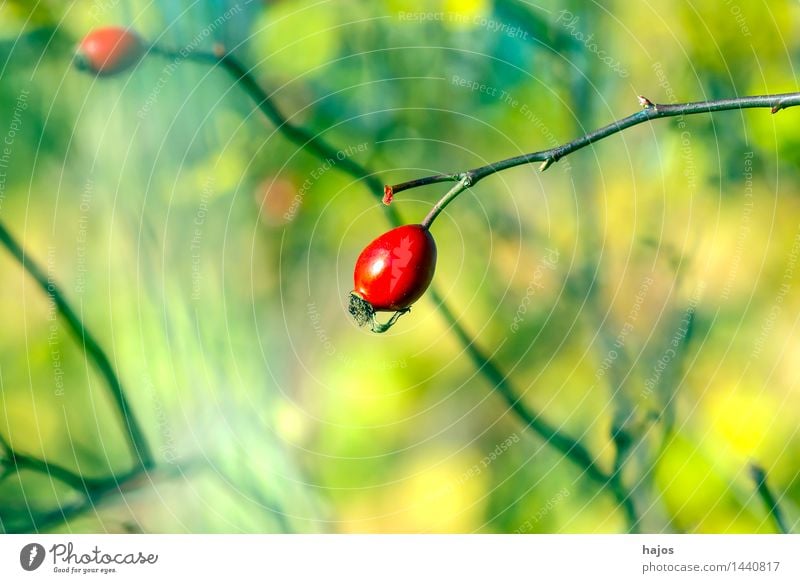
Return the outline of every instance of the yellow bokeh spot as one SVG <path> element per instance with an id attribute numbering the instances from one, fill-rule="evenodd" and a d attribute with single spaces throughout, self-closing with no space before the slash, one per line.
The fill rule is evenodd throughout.
<path id="1" fill-rule="evenodd" d="M 410 13 L 415 12 L 419 13 L 428 12 L 434 12 L 439 10 L 439 2 L 428 0 L 386 0 L 385 4 L 387 13 L 396 13 L 396 15 L 400 13 Z"/>
<path id="2" fill-rule="evenodd" d="M 241 184 L 242 178 L 246 173 L 248 157 L 242 154 L 238 148 L 231 146 L 221 151 L 210 154 L 205 160 L 194 165 L 183 172 L 177 187 L 171 193 L 173 202 L 186 203 L 196 207 L 200 200 L 206 207 L 214 199 L 236 190 Z"/>
<path id="3" fill-rule="evenodd" d="M 710 462 L 696 446 L 678 435 L 669 444 L 658 463 L 656 474 L 656 479 L 661 489 L 663 500 L 682 528 L 691 531 L 698 529 L 705 521 L 719 522 L 712 514 L 718 508 L 717 503 L 726 487 L 725 481 L 721 479 Z"/>
<path id="4" fill-rule="evenodd" d="M 420 454 L 408 464 L 401 466 L 393 480 L 369 497 L 363 492 L 341 505 L 341 531 L 351 533 L 380 532 L 405 533 L 468 533 L 480 528 L 485 520 L 486 495 L 491 466 L 485 467 L 480 463 L 480 456 L 473 452 L 461 452 L 454 454 L 437 450 Z"/>
<path id="5" fill-rule="evenodd" d="M 740 389 L 733 391 L 717 393 L 709 397 L 708 408 L 710 412 L 712 429 L 730 447 L 734 454 L 746 458 L 756 456 L 770 432 L 776 431 L 773 425 L 778 407 L 774 406 L 767 394 L 759 393 Z"/>
<path id="6" fill-rule="evenodd" d="M 672 438 L 657 463 L 655 480 L 661 492 L 661 500 L 668 510 L 677 528 L 690 533 L 725 533 L 754 532 L 768 528 L 766 524 L 741 505 L 731 484 L 731 477 L 722 468 L 722 463 L 685 437 L 679 435 Z"/>
<path id="7" fill-rule="evenodd" d="M 461 29 L 474 29 L 480 27 L 485 27 L 493 31 L 498 30 L 505 24 L 488 17 L 489 5 L 485 0 L 444 0 L 444 16 L 442 20 L 444 25 L 456 30 Z"/>
<path id="8" fill-rule="evenodd" d="M 400 482 L 393 490 L 386 501 L 386 506 L 395 509 L 398 513 L 393 520 L 392 530 L 407 532 L 468 533 L 479 527 L 482 522 L 486 500 L 481 500 L 486 491 L 490 467 L 486 468 L 479 463 L 480 456 L 460 453 L 445 459 L 445 455 L 428 454 L 413 462 L 404 473 L 408 477 Z"/>
<path id="9" fill-rule="evenodd" d="M 45 452 L 49 445 L 57 442 L 62 438 L 59 433 L 63 425 L 60 418 L 48 403 L 36 398 L 28 393 L 11 391 L 2 394 L 0 401 L 0 430 L 14 449 L 29 455 L 33 455 L 40 458 L 45 457 Z"/>
<path id="10" fill-rule="evenodd" d="M 345 16 L 337 3 L 282 2 L 269 5 L 252 29 L 251 45 L 255 53 L 255 64 L 265 72 L 278 72 L 290 78 L 308 73 L 317 67 L 323 65 L 336 57 L 339 49 L 340 35 L 345 33 L 346 29 L 339 28 L 340 21 L 339 16 Z"/>
<path id="11" fill-rule="evenodd" d="M 54 25 L 58 23 L 56 16 L 45 6 L 40 3 L 21 0 L 7 0 L 0 5 L 0 34 L 7 35 L 16 35 L 20 34 L 25 30 L 30 30 L 38 26 Z"/>
<path id="12" fill-rule="evenodd" d="M 307 436 L 309 427 L 308 418 L 298 407 L 291 403 L 287 402 L 282 402 L 276 407 L 275 416 L 275 428 L 277 433 L 286 441 L 292 443 L 296 443 L 300 442 Z"/>
<path id="13" fill-rule="evenodd" d="M 455 14 L 470 20 L 480 16 L 485 15 L 489 12 L 489 2 L 486 0 L 444 0 L 443 4 L 443 8 L 446 13 Z"/>
<path id="14" fill-rule="evenodd" d="M 404 383 L 404 369 L 391 367 L 392 361 L 387 359 L 387 355 L 376 349 L 368 348 L 353 354 L 343 345 L 331 343 L 332 354 L 322 354 L 329 379 L 326 392 L 328 417 L 328 421 L 349 426 L 390 424 L 406 418 L 411 413 L 410 409 L 415 395 L 414 390 L 409 390 Z M 380 377 L 380 382 L 374 382 L 376 377 Z M 360 370 L 364 374 L 357 374 Z"/>

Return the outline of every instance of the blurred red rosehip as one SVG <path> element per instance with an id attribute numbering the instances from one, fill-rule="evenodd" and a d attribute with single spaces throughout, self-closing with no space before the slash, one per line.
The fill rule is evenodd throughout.
<path id="1" fill-rule="evenodd" d="M 142 39 L 134 32 L 122 27 L 102 27 L 94 30 L 84 37 L 76 51 L 76 64 L 80 69 L 88 71 L 100 76 L 112 75 L 123 71 L 135 65 L 144 55 L 146 51 L 146 46 Z"/>

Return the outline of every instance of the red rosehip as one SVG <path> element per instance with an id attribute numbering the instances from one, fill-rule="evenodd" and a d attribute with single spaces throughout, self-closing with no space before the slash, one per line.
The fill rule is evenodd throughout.
<path id="1" fill-rule="evenodd" d="M 357 260 L 354 272 L 354 289 L 351 293 L 349 311 L 361 326 L 371 321 L 373 331 L 382 332 L 388 329 L 427 289 L 434 275 L 437 253 L 435 242 L 428 229 L 421 225 L 405 225 L 386 232 L 370 243 L 362 252 Z M 375 319 L 375 311 L 396 311 L 395 315 L 385 324 L 379 324 Z"/>
<path id="2" fill-rule="evenodd" d="M 90 32 L 82 41 L 76 50 L 76 63 L 79 68 L 93 73 L 100 76 L 112 75 L 121 72 L 137 63 L 144 55 L 146 51 L 145 43 L 136 33 L 122 27 L 103 27 Z"/>

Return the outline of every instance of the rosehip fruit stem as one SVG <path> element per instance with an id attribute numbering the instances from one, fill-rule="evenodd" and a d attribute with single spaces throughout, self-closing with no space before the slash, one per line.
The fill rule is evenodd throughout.
<path id="1" fill-rule="evenodd" d="M 407 307 L 396 311 L 387 322 L 383 323 L 378 321 L 376 312 L 370 304 L 355 292 L 351 292 L 349 312 L 360 326 L 370 324 L 370 330 L 374 333 L 383 333 L 389 330 L 397 321 L 401 316 L 411 311 L 411 307 Z"/>
<path id="2" fill-rule="evenodd" d="M 459 177 L 460 178 L 457 184 L 448 191 L 434 206 L 420 224 L 427 229 L 429 229 L 432 223 L 450 202 L 451 202 L 470 186 L 471 180 L 469 176 L 465 174 Z"/>

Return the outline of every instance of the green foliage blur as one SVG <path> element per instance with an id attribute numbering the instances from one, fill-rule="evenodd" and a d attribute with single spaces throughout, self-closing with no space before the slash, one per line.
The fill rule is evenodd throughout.
<path id="1" fill-rule="evenodd" d="M 0 23 L 0 219 L 68 298 L 109 354 L 155 454 L 157 469 L 75 513 L 66 512 L 84 496 L 44 473 L 15 469 L 10 452 L 0 452 L 0 531 L 117 532 L 626 532 L 630 526 L 612 496 L 518 420 L 472 361 L 430 293 L 382 337 L 357 327 L 346 312 L 354 262 L 363 246 L 388 228 L 378 193 L 286 138 L 221 67 L 149 55 L 130 72 L 102 79 L 74 70 L 71 49 L 89 30 L 102 25 L 127 25 L 164 48 L 209 52 L 220 42 L 246 64 L 291 123 L 303 126 L 390 184 L 438 172 L 453 172 L 559 144 L 636 111 L 638 94 L 665 103 L 798 90 L 800 3 L 691 2 L 529 3 L 514 0 L 194 2 L 126 0 L 54 1 L 1 3 Z M 790 526 L 800 519 L 800 344 L 798 340 L 800 223 L 800 110 L 759 109 L 654 121 L 601 141 L 539 172 L 535 166 L 515 168 L 487 178 L 451 205 L 432 228 L 440 255 L 434 283 L 472 340 L 503 369 L 522 401 L 561 430 L 582 441 L 609 472 L 622 435 L 632 443 L 621 470 L 646 532 L 774 532 L 775 528 L 747 467 L 762 466 Z M 45 294 L 4 249 L 0 249 L 0 433 L 15 450 L 95 478 L 124 473 L 134 466 L 123 425 L 102 379 Z M 406 222 L 419 222 L 447 187 L 439 185 L 399 193 L 393 204 Z"/>

